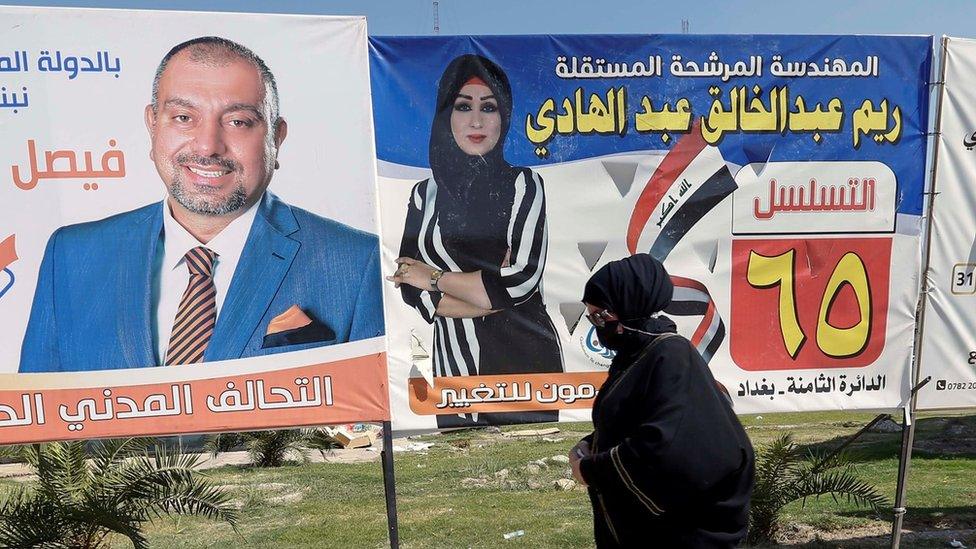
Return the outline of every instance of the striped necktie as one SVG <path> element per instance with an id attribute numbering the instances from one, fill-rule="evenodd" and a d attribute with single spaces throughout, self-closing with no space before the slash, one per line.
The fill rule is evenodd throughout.
<path id="1" fill-rule="evenodd" d="M 184 257 L 190 276 L 190 280 L 179 304 L 167 350 L 165 364 L 172 365 L 191 364 L 201 362 L 214 329 L 217 312 L 216 307 L 216 291 L 213 279 L 213 266 L 217 254 L 208 248 L 201 246 L 190 250 Z"/>

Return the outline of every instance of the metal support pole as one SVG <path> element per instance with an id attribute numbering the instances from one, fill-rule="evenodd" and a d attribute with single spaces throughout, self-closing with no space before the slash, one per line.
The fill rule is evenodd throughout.
<path id="1" fill-rule="evenodd" d="M 383 441 L 382 462 L 388 526 L 388 531 L 391 549 L 398 549 L 399 545 L 394 468 L 393 452 L 392 429 L 390 421 L 383 421 L 382 426 L 383 431 L 382 438 Z"/>
<path id="2" fill-rule="evenodd" d="M 939 77 L 933 84 L 939 84 L 934 123 L 932 161 L 931 170 L 929 174 L 927 219 L 926 219 L 921 278 L 921 291 L 916 311 L 917 316 L 912 367 L 913 382 L 915 383 L 904 411 L 902 446 L 899 468 L 891 541 L 891 549 L 900 549 L 901 531 L 906 510 L 905 504 L 907 487 L 907 478 L 915 432 L 915 423 L 910 416 L 915 413 L 917 391 L 931 380 L 930 376 L 919 382 L 921 358 L 923 353 L 922 336 L 924 330 L 925 312 L 929 287 L 929 274 L 935 198 L 938 194 L 937 189 L 938 160 L 940 151 L 942 110 L 944 102 L 948 48 L 949 38 L 943 35 L 940 46 L 940 60 Z"/>
<path id="3" fill-rule="evenodd" d="M 930 375 L 913 387 L 908 404 L 903 412 L 902 433 L 902 443 L 898 474 L 892 531 L 891 544 L 891 549 L 899 549 L 904 516 L 906 512 L 905 504 L 907 488 L 907 477 L 909 469 L 914 438 L 916 421 L 911 416 L 916 392 L 932 380 Z"/>
<path id="4" fill-rule="evenodd" d="M 899 462 L 898 479 L 894 509 L 894 516 L 892 528 L 891 543 L 891 549 L 899 549 L 900 545 L 903 521 L 906 510 L 905 506 L 906 483 L 914 437 L 914 422 L 910 420 L 910 415 L 907 407 L 904 412 L 902 428 L 902 441 L 901 454 Z"/>
<path id="5" fill-rule="evenodd" d="M 814 466 L 813 471 L 817 472 L 825 465 L 829 463 L 848 446 L 881 421 L 892 418 L 890 414 L 885 413 L 877 416 L 871 421 L 851 436 L 840 445 L 821 460 Z"/>

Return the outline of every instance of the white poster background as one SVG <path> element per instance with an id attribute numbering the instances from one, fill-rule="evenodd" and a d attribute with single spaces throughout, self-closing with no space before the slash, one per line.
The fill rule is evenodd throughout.
<path id="1" fill-rule="evenodd" d="M 244 44 L 264 60 L 276 77 L 280 98 L 280 112 L 288 123 L 288 134 L 279 154 L 280 167 L 268 188 L 286 202 L 374 234 L 378 233 L 375 197 L 375 157 L 369 89 L 366 18 L 251 14 L 1 7 L 3 26 L 0 59 L 26 50 L 30 65 L 28 72 L 0 72 L 0 86 L 19 100 L 27 87 L 28 107 L 0 109 L 0 241 L 15 234 L 18 259 L 9 267 L 16 275 L 15 283 L 0 301 L 0 373 L 16 373 L 39 266 L 47 239 L 59 226 L 98 219 L 162 200 L 167 194 L 149 156 L 149 140 L 142 113 L 150 100 L 153 77 L 159 61 L 174 45 L 194 37 L 217 35 Z M 20 166 L 24 179 L 29 171 L 28 140 L 34 139 L 42 166 L 44 151 L 63 150 L 78 151 L 93 151 L 96 165 L 112 139 L 125 156 L 125 179 L 46 179 L 30 190 L 22 190 L 13 183 L 12 166 Z M 80 72 L 72 79 L 67 72 L 40 72 L 37 65 L 41 52 L 95 59 L 100 51 L 120 60 L 119 73 Z M 325 348 L 312 350 L 310 360 L 324 362 L 335 353 Z M 98 190 L 84 190 L 84 183 L 98 182 Z M 0 289 L 8 279 L 0 272 Z"/>
<path id="2" fill-rule="evenodd" d="M 867 366 L 856 368 L 786 369 L 748 372 L 735 364 L 729 354 L 730 325 L 733 194 L 725 198 L 686 234 L 664 262 L 670 274 L 694 279 L 707 287 L 726 326 L 726 338 L 708 365 L 716 378 L 729 389 L 738 414 L 797 411 L 893 409 L 907 402 L 915 306 L 918 294 L 920 261 L 917 217 L 897 216 L 898 227 L 892 238 L 888 315 L 884 349 L 879 357 Z M 631 214 L 646 181 L 663 158 L 665 151 L 644 151 L 532 168 L 543 178 L 546 196 L 549 249 L 542 283 L 546 308 L 559 334 L 565 372 L 606 371 L 610 361 L 584 347 L 590 325 L 584 317 L 571 333 L 560 311 L 560 304 L 579 302 L 588 277 L 607 262 L 631 255 L 624 242 Z M 389 354 L 391 409 L 396 430 L 436 429 L 436 417 L 415 415 L 409 407 L 408 378 L 425 376 L 423 360 L 411 359 L 417 350 L 410 334 L 417 336 L 427 354 L 431 353 L 433 328 L 416 311 L 403 303 L 398 290 L 386 283 L 386 317 Z M 403 230 L 409 194 L 415 183 L 429 177 L 430 171 L 380 162 L 378 179 L 385 277 L 392 274 Z M 803 376 L 803 383 L 813 382 L 818 375 L 874 378 L 885 376 L 884 390 L 797 394 L 778 394 L 790 386 L 793 378 Z M 607 242 L 607 247 L 591 272 L 577 247 L 580 242 Z M 635 165 L 632 185 L 622 197 L 606 166 L 618 173 L 626 165 Z M 776 385 L 775 396 L 738 396 L 739 383 Z M 677 322 L 679 333 L 690 339 L 702 317 L 668 316 Z M 590 418 L 590 409 L 560 410 L 560 421 L 584 421 Z M 865 236 L 831 234 L 820 237 L 840 238 Z M 728 165 L 733 174 L 746 167 Z M 814 233 L 789 238 L 819 238 Z"/>
<path id="3" fill-rule="evenodd" d="M 919 391 L 918 408 L 923 410 L 972 407 L 976 406 L 976 282 L 976 187 L 976 73 L 976 40 L 946 38 L 944 84 L 941 99 L 941 130 L 934 184 L 935 197 L 931 213 L 932 217 L 928 279 L 929 290 L 926 303 L 919 366 L 920 380 L 930 375 L 933 380 Z"/>

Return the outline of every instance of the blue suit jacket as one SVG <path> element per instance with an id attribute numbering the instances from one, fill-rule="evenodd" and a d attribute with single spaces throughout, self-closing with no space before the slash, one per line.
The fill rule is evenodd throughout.
<path id="1" fill-rule="evenodd" d="M 207 361 L 234 359 L 310 348 L 384 335 L 378 237 L 288 205 L 267 191 L 262 199 L 203 359 Z M 46 247 L 21 354 L 20 372 L 79 371 L 157 366 L 152 324 L 155 316 L 151 303 L 156 248 L 161 242 L 163 208 L 157 203 L 97 221 L 62 227 L 53 234 Z M 264 338 L 269 322 L 295 304 L 319 323 L 317 333 L 298 339 L 301 343 L 280 340 L 269 342 Z"/>

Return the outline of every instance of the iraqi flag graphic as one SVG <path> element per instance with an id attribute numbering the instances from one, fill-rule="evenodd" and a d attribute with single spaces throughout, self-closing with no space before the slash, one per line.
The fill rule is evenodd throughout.
<path id="1" fill-rule="evenodd" d="M 644 187 L 635 205 L 627 231 L 627 245 L 631 254 L 646 251 L 663 262 L 685 234 L 710 211 L 738 187 L 718 148 L 706 144 L 700 133 L 700 122 L 696 122 L 691 132 L 682 138 L 664 158 Z M 690 340 L 708 363 L 725 338 L 725 326 L 706 287 L 699 282 L 685 277 L 671 275 L 675 290 L 673 299 L 664 312 L 676 316 L 702 316 L 701 322 Z"/>
<path id="2" fill-rule="evenodd" d="M 733 177 L 717 147 L 707 145 L 700 133 L 700 122 L 696 122 L 690 133 L 681 138 L 671 151 L 667 153 L 646 184 L 637 201 L 629 225 L 627 235 L 627 246 L 631 253 L 645 251 L 663 262 L 683 236 L 706 214 L 737 188 Z"/>

